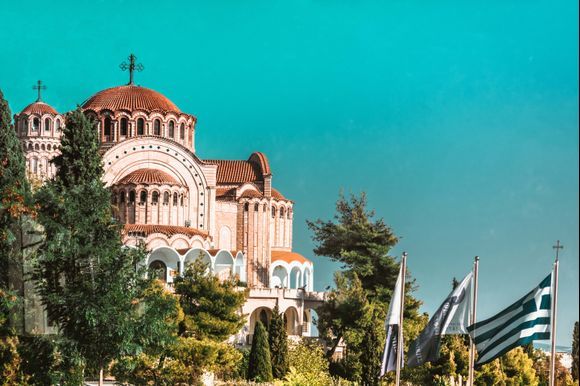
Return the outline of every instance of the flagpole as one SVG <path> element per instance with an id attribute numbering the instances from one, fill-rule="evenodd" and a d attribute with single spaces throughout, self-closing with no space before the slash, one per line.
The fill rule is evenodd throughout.
<path id="1" fill-rule="evenodd" d="M 477 305 L 478 283 L 478 276 L 479 256 L 475 256 L 474 266 L 473 273 L 474 271 L 473 282 L 473 300 L 471 316 L 471 324 L 475 324 L 476 320 Z M 474 373 L 475 353 L 475 349 L 474 336 L 470 336 L 470 349 L 468 381 L 468 386 L 473 386 L 474 382 Z"/>
<path id="2" fill-rule="evenodd" d="M 551 328 L 551 352 L 550 375 L 550 386 L 555 386 L 556 384 L 555 363 L 556 365 L 556 337 L 557 315 L 558 280 L 559 256 L 559 250 L 563 248 L 560 244 L 560 240 L 557 240 L 557 245 L 553 247 L 556 251 L 556 256 L 554 264 L 553 286 L 552 290 L 553 296 Z"/>
<path id="3" fill-rule="evenodd" d="M 407 253 L 403 251 L 402 256 L 401 267 L 402 265 L 401 274 L 401 281 L 400 306 L 399 323 L 397 343 L 396 373 L 396 386 L 400 386 L 400 378 L 401 366 L 403 358 L 403 317 L 404 307 L 405 291 L 405 287 L 406 265 Z"/>

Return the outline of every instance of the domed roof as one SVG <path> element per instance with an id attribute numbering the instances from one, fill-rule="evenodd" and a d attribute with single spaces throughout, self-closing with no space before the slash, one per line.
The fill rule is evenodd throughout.
<path id="1" fill-rule="evenodd" d="M 20 114 L 24 114 L 29 115 L 33 114 L 37 115 L 50 114 L 55 115 L 59 113 L 51 106 L 41 101 L 37 101 L 35 102 L 30 104 L 23 109 Z"/>
<path id="2" fill-rule="evenodd" d="M 146 168 L 144 169 L 139 169 L 130 173 L 121 179 L 117 184 L 145 184 L 168 185 L 182 185 L 167 173 L 160 170 L 154 169 L 150 169 Z"/>
<path id="3" fill-rule="evenodd" d="M 151 89 L 135 85 L 130 84 L 106 89 L 95 94 L 84 103 L 82 107 L 84 110 L 90 109 L 99 112 L 102 110 L 109 110 L 113 111 L 122 110 L 128 110 L 130 111 L 139 110 L 169 112 L 181 113 L 177 106 L 165 96 Z"/>

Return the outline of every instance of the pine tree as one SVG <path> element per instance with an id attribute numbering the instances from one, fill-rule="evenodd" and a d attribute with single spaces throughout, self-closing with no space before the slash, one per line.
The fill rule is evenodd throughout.
<path id="1" fill-rule="evenodd" d="M 259 321 L 257 321 L 254 331 L 253 338 L 249 360 L 248 373 L 248 379 L 257 382 L 269 382 L 273 380 L 272 370 L 272 366 L 268 342 L 267 332 L 263 324 Z"/>
<path id="2" fill-rule="evenodd" d="M 572 376 L 574 381 L 579 381 L 579 323 L 577 320 L 574 325 L 573 335 L 572 350 L 572 357 L 573 361 L 572 366 Z"/>
<path id="3" fill-rule="evenodd" d="M 273 311 L 272 318 L 270 322 L 268 333 L 269 344 L 272 366 L 272 374 L 275 379 L 283 379 L 288 371 L 288 346 L 287 335 L 284 323 L 283 316 L 279 311 L 278 305 L 276 305 Z"/>
<path id="4" fill-rule="evenodd" d="M 150 282 L 134 267 L 145 258 L 144 251 L 124 248 L 121 241 L 120 225 L 114 220 L 110 202 L 110 194 L 101 181 L 102 171 L 95 125 L 79 108 L 69 114 L 63 132 L 61 154 L 56 161 L 59 167 L 56 177 L 38 190 L 35 198 L 39 211 L 39 220 L 45 229 L 46 241 L 39 249 L 33 275 L 37 288 L 50 320 L 57 324 L 62 335 L 74 343 L 92 370 L 103 370 L 111 360 L 135 347 L 133 341 L 136 334 L 139 299 Z"/>

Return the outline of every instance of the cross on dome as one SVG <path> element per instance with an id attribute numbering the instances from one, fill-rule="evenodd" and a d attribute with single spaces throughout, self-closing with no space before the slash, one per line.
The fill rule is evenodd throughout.
<path id="1" fill-rule="evenodd" d="M 38 92 L 37 98 L 36 102 L 40 102 L 42 101 L 41 96 L 41 92 L 42 90 L 46 90 L 47 86 L 43 85 L 41 80 L 37 80 L 37 85 L 34 85 L 32 88 Z"/>
<path id="2" fill-rule="evenodd" d="M 134 72 L 135 70 L 140 72 L 144 70 L 144 66 L 141 63 L 137 64 L 135 63 L 136 59 L 137 59 L 135 55 L 131 53 L 128 58 L 129 60 L 129 65 L 125 62 L 121 63 L 120 67 L 123 71 L 128 70 L 129 72 L 130 77 L 128 85 L 133 85 L 134 83 Z"/>

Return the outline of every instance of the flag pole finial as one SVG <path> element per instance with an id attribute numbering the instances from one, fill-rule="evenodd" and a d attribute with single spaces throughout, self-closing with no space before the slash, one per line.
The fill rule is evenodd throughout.
<path id="1" fill-rule="evenodd" d="M 557 240 L 556 245 L 555 244 L 552 248 L 556 250 L 556 254 L 555 261 L 559 261 L 559 251 L 564 248 L 564 246 L 560 244 L 560 240 Z"/>

